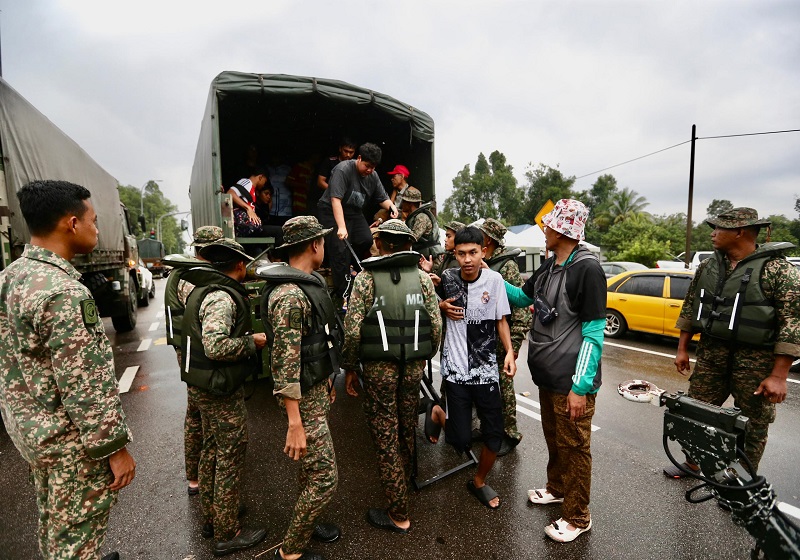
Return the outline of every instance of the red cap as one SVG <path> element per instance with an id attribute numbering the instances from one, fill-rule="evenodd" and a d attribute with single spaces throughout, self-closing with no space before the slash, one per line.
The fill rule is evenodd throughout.
<path id="1" fill-rule="evenodd" d="M 401 165 L 396 165 L 394 169 L 387 173 L 390 175 L 393 175 L 400 174 L 404 176 L 404 178 L 408 178 L 410 174 L 408 169 L 405 166 Z"/>

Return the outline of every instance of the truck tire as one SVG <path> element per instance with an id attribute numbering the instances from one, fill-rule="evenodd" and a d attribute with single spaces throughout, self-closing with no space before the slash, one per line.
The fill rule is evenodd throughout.
<path id="1" fill-rule="evenodd" d="M 112 316 L 112 324 L 117 332 L 129 332 L 135 328 L 137 319 L 137 301 L 136 286 L 133 279 L 129 277 L 128 286 L 128 299 L 126 313 L 123 315 Z"/>

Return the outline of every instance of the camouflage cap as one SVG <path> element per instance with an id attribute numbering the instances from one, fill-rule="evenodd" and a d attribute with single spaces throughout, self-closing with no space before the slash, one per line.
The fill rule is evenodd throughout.
<path id="1" fill-rule="evenodd" d="M 421 193 L 417 188 L 409 186 L 403 192 L 402 197 L 403 201 L 408 202 L 422 202 L 422 197 Z"/>
<path id="2" fill-rule="evenodd" d="M 446 230 L 447 229 L 454 231 L 452 232 L 456 232 L 458 231 L 466 226 L 467 225 L 459 221 L 454 220 L 449 222 L 444 226 Z"/>
<path id="3" fill-rule="evenodd" d="M 324 228 L 315 216 L 297 216 L 286 221 L 282 227 L 282 232 L 284 240 L 284 244 L 276 248 L 280 250 L 300 243 L 327 235 L 334 228 Z"/>
<path id="4" fill-rule="evenodd" d="M 508 229 L 499 221 L 493 218 L 487 218 L 478 228 L 486 235 L 501 245 L 504 243 L 504 237 Z"/>
<path id="5" fill-rule="evenodd" d="M 766 219 L 759 220 L 757 211 L 755 209 L 746 207 L 738 207 L 720 214 L 715 218 L 707 219 L 706 223 L 713 227 L 717 227 L 725 229 L 734 229 L 751 226 L 767 226 L 771 225 L 771 221 Z"/>
<path id="6" fill-rule="evenodd" d="M 201 226 L 194 232 L 193 241 L 190 245 L 200 248 L 223 238 L 224 234 L 222 228 L 215 226 Z"/>
<path id="7" fill-rule="evenodd" d="M 237 258 L 244 262 L 249 263 L 253 260 L 251 256 L 246 253 L 242 245 L 231 239 L 227 238 L 223 238 L 203 246 L 199 251 L 201 257 L 213 263 L 232 261 Z"/>
<path id="8" fill-rule="evenodd" d="M 400 219 L 390 219 L 378 225 L 377 234 L 379 236 L 384 233 L 399 236 L 406 236 L 411 238 L 416 241 L 416 238 L 410 228 Z"/>

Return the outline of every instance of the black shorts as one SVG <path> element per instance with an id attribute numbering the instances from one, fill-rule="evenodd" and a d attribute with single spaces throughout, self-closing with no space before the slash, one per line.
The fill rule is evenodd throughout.
<path id="1" fill-rule="evenodd" d="M 480 428 L 483 436 L 484 444 L 490 451 L 496 452 L 500 449 L 504 432 L 504 424 L 502 412 L 502 400 L 498 383 L 475 385 L 467 385 L 447 382 L 446 386 L 447 402 L 447 421 L 445 427 L 445 437 L 447 442 L 460 452 L 465 452 L 470 449 L 472 436 L 472 407 L 475 406 L 480 420 Z"/>

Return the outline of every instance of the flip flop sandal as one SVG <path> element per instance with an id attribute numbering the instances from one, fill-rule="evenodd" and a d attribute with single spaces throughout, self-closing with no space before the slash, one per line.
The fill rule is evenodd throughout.
<path id="1" fill-rule="evenodd" d="M 565 498 L 558 498 L 549 492 L 544 488 L 541 489 L 534 489 L 528 490 L 528 498 L 531 503 L 540 505 L 554 503 L 563 503 Z"/>
<path id="2" fill-rule="evenodd" d="M 667 465 L 669 466 L 664 467 L 663 472 L 665 476 L 676 479 L 681 479 L 690 476 L 686 473 L 673 464 Z M 694 469 L 685 462 L 681 464 L 685 469 L 699 473 L 701 469 Z"/>
<path id="3" fill-rule="evenodd" d="M 545 533 L 552 539 L 558 542 L 564 543 L 573 541 L 580 535 L 589 531 L 592 527 L 592 522 L 591 519 L 587 527 L 583 528 L 576 528 L 573 530 L 568 529 L 569 523 L 562 518 L 560 518 L 553 522 L 545 528 Z"/>
<path id="4" fill-rule="evenodd" d="M 407 534 L 411 529 L 404 529 L 396 525 L 389 516 L 386 510 L 375 508 L 370 508 L 366 514 L 366 518 L 369 524 L 376 528 L 383 529 L 402 534 Z"/>
<path id="5" fill-rule="evenodd" d="M 467 487 L 471 494 L 472 494 L 484 505 L 490 509 L 494 510 L 500 508 L 500 503 L 495 507 L 491 506 L 490 502 L 499 495 L 490 487 L 486 484 L 478 489 L 475 485 L 473 480 L 467 481 Z"/>

